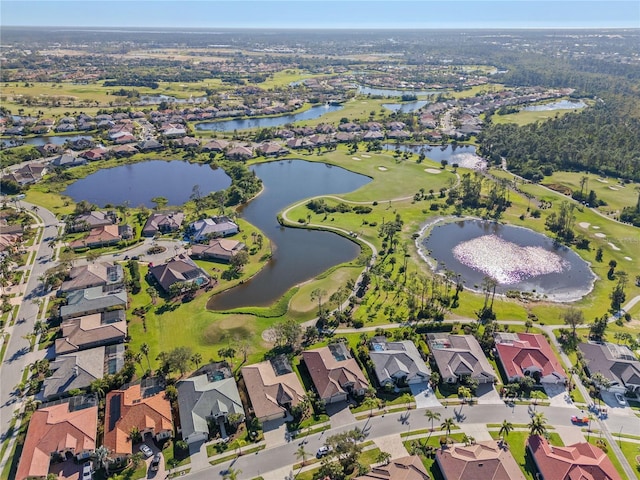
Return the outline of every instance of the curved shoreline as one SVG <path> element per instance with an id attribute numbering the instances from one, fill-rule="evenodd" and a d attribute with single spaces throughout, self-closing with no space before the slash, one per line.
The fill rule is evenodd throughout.
<path id="1" fill-rule="evenodd" d="M 458 217 L 448 216 L 439 216 L 430 219 L 422 225 L 415 240 L 415 244 L 418 254 L 429 267 L 434 274 L 443 275 L 442 271 L 438 271 L 438 264 L 425 247 L 423 243 L 431 232 L 434 227 L 451 223 L 458 221 L 467 221 L 471 220 L 478 221 L 495 223 L 504 226 L 517 228 L 549 237 L 526 227 L 504 223 L 496 221 L 487 220 L 471 216 Z M 565 247 L 576 255 L 587 265 L 592 277 L 586 290 L 581 290 L 573 289 L 567 292 L 547 293 L 532 292 L 515 289 L 505 289 L 506 291 L 502 293 L 496 293 L 496 296 L 507 298 L 513 298 L 507 295 L 508 292 L 515 292 L 526 293 L 532 301 L 549 301 L 557 303 L 570 303 L 578 301 L 582 299 L 593 292 L 598 277 L 593 271 L 591 262 L 583 259 L 579 254 L 566 245 Z M 482 293 L 482 290 L 463 285 L 463 288 L 474 293 Z"/>

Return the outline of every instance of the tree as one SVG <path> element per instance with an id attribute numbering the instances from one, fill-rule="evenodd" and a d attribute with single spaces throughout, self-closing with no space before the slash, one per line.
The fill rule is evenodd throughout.
<path id="1" fill-rule="evenodd" d="M 146 342 L 141 344 L 140 349 L 141 353 L 145 356 L 148 364 L 148 368 L 150 372 L 151 369 L 150 363 L 149 359 L 149 355 L 150 349 L 149 345 Z"/>
<path id="2" fill-rule="evenodd" d="M 441 416 L 440 413 L 430 410 L 426 409 L 424 414 L 427 419 L 431 422 L 430 434 L 429 437 L 433 431 L 433 427 L 434 421 L 439 420 L 440 420 Z"/>
<path id="3" fill-rule="evenodd" d="M 530 398 L 533 400 L 534 410 L 536 409 L 538 400 L 544 399 L 546 397 L 545 396 L 541 391 L 537 390 L 533 390 L 530 394 Z"/>
<path id="4" fill-rule="evenodd" d="M 151 286 L 146 289 L 146 293 L 150 296 L 152 305 L 155 305 L 158 297 L 158 292 L 156 288 L 152 286 Z"/>
<path id="5" fill-rule="evenodd" d="M 391 459 L 391 455 L 389 452 L 381 451 L 380 451 L 376 457 L 376 462 L 386 465 L 388 464 Z"/>
<path id="6" fill-rule="evenodd" d="M 274 324 L 273 331 L 276 345 L 281 346 L 288 347 L 294 350 L 297 348 L 302 332 L 302 328 L 294 319 L 290 318 Z"/>
<path id="7" fill-rule="evenodd" d="M 223 480 L 237 480 L 239 475 L 242 473 L 242 470 L 230 467 L 224 472 L 223 476 Z"/>
<path id="8" fill-rule="evenodd" d="M 195 364 L 196 368 L 196 371 L 199 367 L 199 365 L 202 361 L 202 356 L 201 354 L 196 352 L 192 355 L 190 360 Z"/>
<path id="9" fill-rule="evenodd" d="M 601 341 L 605 335 L 606 329 L 608 325 L 608 320 L 606 315 L 599 318 L 595 318 L 593 323 L 590 326 L 590 332 L 589 332 L 591 340 Z"/>
<path id="10" fill-rule="evenodd" d="M 317 288 L 312 291 L 310 295 L 312 301 L 318 300 L 318 315 L 321 316 L 322 314 L 322 300 L 327 294 L 326 290 L 321 289 Z"/>
<path id="11" fill-rule="evenodd" d="M 237 274 L 241 272 L 244 267 L 249 261 L 249 253 L 244 249 L 232 256 L 232 257 L 229 263 L 231 268 L 233 272 Z"/>
<path id="12" fill-rule="evenodd" d="M 379 404 L 377 399 L 373 397 L 368 397 L 366 398 L 365 398 L 361 405 L 366 408 L 370 409 L 370 418 L 373 414 L 372 413 L 373 409 L 378 407 Z"/>
<path id="13" fill-rule="evenodd" d="M 167 357 L 167 366 L 169 371 L 173 371 L 178 370 L 182 376 L 188 370 L 189 362 L 192 356 L 192 352 L 190 347 L 182 346 L 183 347 L 178 347 L 170 352 Z"/>
<path id="14" fill-rule="evenodd" d="M 232 364 L 232 361 L 236 354 L 236 350 L 230 347 L 225 347 L 227 348 L 222 348 L 217 351 L 219 352 L 217 352 L 220 357 L 224 359 L 228 359 L 228 363 Z"/>
<path id="15" fill-rule="evenodd" d="M 469 388 L 464 386 L 460 386 L 458 389 L 458 396 L 462 398 L 464 404 L 467 400 L 471 398 L 471 392 Z"/>
<path id="16" fill-rule="evenodd" d="M 100 467 L 104 468 L 108 476 L 109 470 L 108 472 L 109 457 L 110 453 L 108 449 L 103 445 L 102 445 L 94 451 L 93 456 L 96 462 Z"/>
<path id="17" fill-rule="evenodd" d="M 567 325 L 571 328 L 572 337 L 574 341 L 577 340 L 577 335 L 576 330 L 578 326 L 584 324 L 584 317 L 582 311 L 572 307 L 564 311 L 562 315 L 564 322 Z"/>
<path id="18" fill-rule="evenodd" d="M 142 435 L 137 426 L 133 426 L 129 431 L 129 439 L 131 440 L 132 444 L 136 444 L 141 442 L 142 440 Z"/>
<path id="19" fill-rule="evenodd" d="M 530 435 L 543 435 L 547 432 L 546 419 L 541 412 L 536 412 L 532 417 L 528 425 Z"/>
<path id="20" fill-rule="evenodd" d="M 344 470 L 348 470 L 356 465 L 360 454 L 362 451 L 362 445 L 358 442 L 363 438 L 362 431 L 355 429 L 344 432 L 328 437 L 325 443 L 332 448 L 328 456 L 332 458 L 337 459 L 342 466 Z"/>
<path id="21" fill-rule="evenodd" d="M 512 423 L 505 419 L 502 423 L 498 433 L 500 437 L 508 437 L 509 434 L 513 429 L 514 428 Z"/>
<path id="22" fill-rule="evenodd" d="M 456 425 L 455 421 L 451 416 L 450 418 L 446 418 L 441 424 L 440 429 L 446 431 L 446 434 L 448 438 L 450 435 L 451 430 L 456 427 Z"/>
<path id="23" fill-rule="evenodd" d="M 151 203 L 155 203 L 155 210 L 160 210 L 166 207 L 168 203 L 168 199 L 166 197 L 160 196 L 156 196 L 151 199 Z"/>
<path id="24" fill-rule="evenodd" d="M 302 466 L 306 466 L 306 458 L 309 454 L 309 453 L 305 448 L 304 444 L 301 444 L 297 450 L 296 451 L 295 456 L 296 454 L 296 459 L 301 459 L 302 461 Z"/>

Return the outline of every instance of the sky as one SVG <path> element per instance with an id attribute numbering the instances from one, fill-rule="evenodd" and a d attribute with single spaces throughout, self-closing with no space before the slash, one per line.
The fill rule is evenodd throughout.
<path id="1" fill-rule="evenodd" d="M 640 0 L 368 0 L 136 0 L 0 0 L 0 25 L 39 26 L 104 27 L 239 28 L 429 28 L 640 28 Z"/>

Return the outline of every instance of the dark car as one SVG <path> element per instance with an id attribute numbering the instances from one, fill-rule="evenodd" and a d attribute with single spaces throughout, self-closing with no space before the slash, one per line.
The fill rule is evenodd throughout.
<path id="1" fill-rule="evenodd" d="M 160 453 L 156 453 L 153 458 L 150 464 L 150 470 L 156 472 L 154 471 L 158 471 L 161 458 L 161 454 Z"/>

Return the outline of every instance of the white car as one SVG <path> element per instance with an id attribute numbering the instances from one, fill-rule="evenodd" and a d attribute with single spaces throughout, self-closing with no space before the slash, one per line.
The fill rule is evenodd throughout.
<path id="1" fill-rule="evenodd" d="M 624 406 L 626 406 L 626 402 L 622 394 L 618 393 L 614 393 L 616 394 L 614 395 L 619 405 Z"/>
<path id="2" fill-rule="evenodd" d="M 92 463 L 88 462 L 83 465 L 82 472 L 82 480 L 92 480 L 92 471 L 91 464 Z"/>
<path id="3" fill-rule="evenodd" d="M 328 445 L 323 445 L 323 446 L 319 448 L 317 452 L 316 457 L 319 458 L 326 456 L 332 449 L 332 447 Z"/>
<path id="4" fill-rule="evenodd" d="M 144 444 L 143 444 L 139 447 L 140 449 L 140 451 L 144 454 L 145 458 L 149 458 L 154 455 L 151 449 L 148 445 Z"/>

